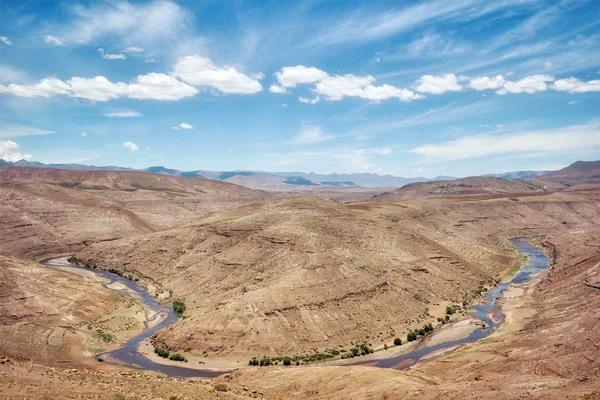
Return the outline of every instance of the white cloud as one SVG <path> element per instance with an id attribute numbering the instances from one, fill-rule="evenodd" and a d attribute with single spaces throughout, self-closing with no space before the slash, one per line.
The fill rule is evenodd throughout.
<path id="1" fill-rule="evenodd" d="M 193 129 L 193 126 L 190 124 L 186 123 L 182 123 L 178 126 L 182 129 L 184 129 L 188 130 Z"/>
<path id="2" fill-rule="evenodd" d="M 571 100 L 573 101 L 570 101 L 566 104 L 572 105 L 577 104 L 580 102 L 576 100 Z"/>
<path id="3" fill-rule="evenodd" d="M 424 93 L 440 94 L 444 93 L 448 91 L 462 91 L 462 86 L 458 82 L 458 78 L 453 74 L 447 74 L 439 76 L 425 75 L 418 79 L 414 87 L 416 91 Z"/>
<path id="4" fill-rule="evenodd" d="M 87 132 L 86 134 L 85 132 L 80 135 L 83 137 L 87 137 Z"/>
<path id="5" fill-rule="evenodd" d="M 600 148 L 600 122 L 594 122 L 584 125 L 578 125 L 545 130 L 528 131 L 498 135 L 491 135 L 487 134 L 481 135 L 467 136 L 451 141 L 438 144 L 428 144 L 411 149 L 410 152 L 421 156 L 427 161 L 445 161 L 465 159 L 504 154 L 517 154 L 546 153 L 570 151 L 579 151 L 592 148 Z"/>
<path id="6" fill-rule="evenodd" d="M 13 42 L 5 36 L 0 36 L 0 42 L 1 42 L 9 46 L 13 45 Z"/>
<path id="7" fill-rule="evenodd" d="M 65 44 L 63 39 L 60 39 L 50 35 L 45 35 L 44 38 L 45 42 L 52 45 L 57 46 L 64 46 Z"/>
<path id="8" fill-rule="evenodd" d="M 290 88 L 295 87 L 299 84 L 313 83 L 321 80 L 329 76 L 326 72 L 314 67 L 308 67 L 301 65 L 290 67 L 284 67 L 274 74 L 277 80 L 282 88 Z M 281 92 L 273 92 L 276 93 L 283 93 Z"/>
<path id="9" fill-rule="evenodd" d="M 585 82 L 581 81 L 576 78 L 573 77 L 569 78 L 556 80 L 551 86 L 550 89 L 557 91 L 566 91 L 570 93 L 575 93 L 596 92 L 600 91 L 600 80 L 593 80 Z"/>
<path id="10" fill-rule="evenodd" d="M 45 130 L 41 129 L 32 127 L 17 125 L 8 125 L 6 126 L 0 126 L 0 137 L 14 137 L 33 136 L 53 134 L 55 131 Z"/>
<path id="11" fill-rule="evenodd" d="M 105 53 L 103 48 L 100 48 L 96 51 L 101 54 L 101 56 L 105 59 L 112 60 L 116 60 L 121 59 L 119 60 L 124 60 L 126 59 L 125 55 L 121 54 L 113 54 Z"/>
<path id="12" fill-rule="evenodd" d="M 363 88 L 375 82 L 375 78 L 369 75 L 362 77 L 349 74 L 343 75 L 329 76 L 315 84 L 315 92 L 325 97 L 329 100 L 341 100 L 344 96 L 353 97 L 358 97 L 362 96 L 364 92 Z"/>
<path id="13" fill-rule="evenodd" d="M 505 74 L 506 77 L 510 77 L 510 76 L 514 75 L 514 72 L 510 71 Z"/>
<path id="14" fill-rule="evenodd" d="M 19 145 L 15 142 L 10 140 L 6 140 L 0 139 L 0 158 L 6 161 L 13 162 L 19 161 L 23 159 L 28 160 L 32 158 L 32 155 L 28 154 L 23 154 L 12 150 L 19 148 Z"/>
<path id="15" fill-rule="evenodd" d="M 49 77 L 41 80 L 39 83 L 31 85 L 9 84 L 8 86 L 0 85 L 0 93 L 9 93 L 21 97 L 52 97 L 56 95 L 65 95 L 69 94 L 69 85 L 58 79 L 53 77 Z"/>
<path id="16" fill-rule="evenodd" d="M 135 143 L 129 142 L 123 142 L 123 146 L 124 146 L 129 149 L 133 152 L 137 151 L 139 148 Z"/>
<path id="17" fill-rule="evenodd" d="M 288 107 L 288 105 L 284 103 L 280 106 L 284 107 Z"/>
<path id="18" fill-rule="evenodd" d="M 141 100 L 155 100 L 174 101 L 193 96 L 199 93 L 197 89 L 165 74 L 151 73 L 150 74 L 137 76 L 133 83 L 126 83 L 120 82 L 114 83 L 102 76 L 91 78 L 74 77 L 65 82 L 53 77 L 42 79 L 39 83 L 31 85 L 23 85 L 11 84 L 7 86 L 0 85 L 0 93 L 8 93 L 22 97 L 51 97 L 57 95 L 66 95 L 70 97 L 86 99 L 92 101 L 104 101 L 124 97 Z"/>
<path id="19" fill-rule="evenodd" d="M 329 76 L 316 83 L 314 91 L 316 94 L 324 96 L 327 100 L 334 101 L 343 99 L 343 97 L 356 97 L 376 101 L 386 100 L 392 98 L 396 98 L 401 101 L 408 102 L 414 100 L 423 99 L 422 95 L 416 94 L 410 90 L 397 88 L 393 86 L 385 84 L 380 86 L 374 86 L 375 79 L 371 76 L 356 76 L 351 74 L 341 75 Z"/>
<path id="20" fill-rule="evenodd" d="M 134 117 L 139 117 L 143 116 L 142 114 L 136 111 L 128 111 L 124 112 L 114 112 L 102 114 L 105 116 L 108 117 L 125 118 Z"/>
<path id="21" fill-rule="evenodd" d="M 552 68 L 553 64 L 552 62 L 548 61 L 547 60 L 544 64 L 544 66 L 547 70 L 548 69 Z"/>
<path id="22" fill-rule="evenodd" d="M 176 126 L 172 126 L 174 127 L 171 127 L 171 129 L 176 130 L 180 130 L 180 127 Z"/>
<path id="23" fill-rule="evenodd" d="M 123 53 L 140 53 L 145 51 L 143 48 L 134 46 L 130 46 L 132 47 L 128 47 L 123 50 Z"/>
<path id="24" fill-rule="evenodd" d="M 199 86 L 207 86 L 212 87 L 224 93 L 235 94 L 253 94 L 262 91 L 262 87 L 259 81 L 244 74 L 231 67 L 216 67 L 211 60 L 207 58 L 198 56 L 187 56 L 179 58 L 170 74 L 192 85 Z"/>
<path id="25" fill-rule="evenodd" d="M 502 75 L 498 75 L 494 77 L 479 77 L 471 79 L 468 85 L 469 87 L 478 91 L 481 91 L 489 89 L 499 89 L 504 85 L 505 81 Z"/>
<path id="26" fill-rule="evenodd" d="M 299 101 L 306 104 L 315 104 L 319 102 L 321 97 L 317 96 L 316 97 L 312 99 L 301 97 L 299 97 Z"/>
<path id="27" fill-rule="evenodd" d="M 313 144 L 331 140 L 335 138 L 335 136 L 331 134 L 323 132 L 320 126 L 301 126 L 300 133 L 289 141 L 288 144 L 301 144 L 299 145 Z"/>
<path id="28" fill-rule="evenodd" d="M 531 94 L 542 91 L 546 91 L 548 87 L 546 82 L 550 82 L 554 81 L 554 77 L 547 75 L 543 75 L 540 74 L 536 75 L 528 76 L 518 81 L 506 81 L 503 87 L 496 91 L 497 94 L 504 95 L 508 93 L 512 93 L 516 94 L 523 93 Z"/>
<path id="29" fill-rule="evenodd" d="M 272 84 L 269 89 L 270 92 L 273 93 L 277 94 L 281 94 L 290 93 L 284 87 L 273 84 Z"/>

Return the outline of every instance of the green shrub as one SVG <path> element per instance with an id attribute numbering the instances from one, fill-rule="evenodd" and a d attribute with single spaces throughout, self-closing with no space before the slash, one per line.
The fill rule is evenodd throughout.
<path id="1" fill-rule="evenodd" d="M 177 313 L 178 317 L 181 317 L 185 311 L 186 309 L 185 303 L 181 300 L 175 300 L 172 305 L 175 312 Z"/>
<path id="2" fill-rule="evenodd" d="M 104 362 L 104 359 L 101 357 L 100 357 L 96 360 L 99 362 Z"/>
<path id="3" fill-rule="evenodd" d="M 402 340 L 399 338 L 395 338 L 394 341 L 394 345 L 396 346 L 400 346 L 402 344 Z"/>
<path id="4" fill-rule="evenodd" d="M 220 392 L 224 392 L 228 391 L 228 389 L 227 385 L 222 383 L 217 383 L 219 384 L 215 384 L 214 387 L 215 390 Z"/>
<path id="5" fill-rule="evenodd" d="M 407 340 L 410 342 L 415 341 L 417 338 L 417 334 L 414 332 L 409 332 L 407 335 Z"/>
<path id="6" fill-rule="evenodd" d="M 168 358 L 170 357 L 170 353 L 168 350 L 158 347 L 155 346 L 154 348 L 154 352 L 159 356 L 163 358 Z"/>
<path id="7" fill-rule="evenodd" d="M 290 366 L 291 364 L 291 360 L 292 362 L 291 358 L 287 357 L 284 357 L 283 361 L 283 365 L 286 366 Z"/>
<path id="8" fill-rule="evenodd" d="M 450 306 L 449 305 L 446 309 L 446 313 L 447 315 L 451 315 L 455 313 L 456 311 L 456 309 L 454 307 Z"/>
<path id="9" fill-rule="evenodd" d="M 175 353 L 169 356 L 169 360 L 176 361 L 186 361 L 186 358 L 182 355 L 178 353 Z"/>

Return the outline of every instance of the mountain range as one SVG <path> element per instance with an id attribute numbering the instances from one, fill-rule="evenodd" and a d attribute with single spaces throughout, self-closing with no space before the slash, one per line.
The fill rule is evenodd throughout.
<path id="1" fill-rule="evenodd" d="M 357 190 L 369 188 L 398 188 L 412 183 L 451 180 L 457 178 L 449 176 L 439 176 L 432 178 L 419 177 L 409 178 L 390 175 L 382 175 L 370 173 L 337 174 L 339 173 L 325 174 L 298 172 L 273 172 L 236 170 L 232 171 L 210 171 L 204 170 L 184 171 L 158 166 L 151 166 L 140 171 L 173 176 L 184 177 L 204 178 L 228 182 L 255 189 L 278 191 L 317 190 L 323 189 L 336 190 Z M 50 168 L 70 170 L 99 170 L 122 171 L 135 171 L 136 169 L 114 166 L 92 166 L 80 164 L 47 164 L 23 160 L 12 162 L 0 159 L 0 168 L 14 166 L 40 168 Z M 519 171 L 500 174 L 492 174 L 484 176 L 514 179 L 519 178 L 531 178 L 552 172 L 553 171 Z"/>

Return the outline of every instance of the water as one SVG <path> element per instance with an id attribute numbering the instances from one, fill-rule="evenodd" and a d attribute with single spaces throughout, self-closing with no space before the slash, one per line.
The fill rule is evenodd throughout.
<path id="1" fill-rule="evenodd" d="M 137 350 L 138 345 L 144 340 L 150 337 L 160 330 L 176 322 L 178 318 L 172 307 L 161 304 L 143 287 L 124 277 L 98 269 L 90 269 L 73 265 L 66 266 L 61 263 L 56 263 L 51 259 L 41 261 L 44 266 L 59 268 L 77 273 L 82 269 L 110 281 L 102 286 L 108 289 L 121 293 L 143 302 L 149 310 L 157 313 L 157 318 L 163 319 L 157 324 L 149 329 L 147 321 L 145 331 L 126 342 L 122 348 L 96 355 L 96 359 L 103 358 L 104 362 L 128 367 L 139 370 L 147 370 L 165 374 L 170 377 L 195 378 L 213 378 L 229 371 L 216 371 L 187 368 L 182 366 L 159 364 L 147 358 Z M 117 282 L 122 284 L 128 289 L 120 289 L 108 287 L 112 284 Z"/>
<path id="2" fill-rule="evenodd" d="M 486 294 L 481 304 L 470 307 L 473 317 L 485 324 L 483 328 L 478 328 L 465 338 L 441 343 L 429 347 L 422 339 L 417 349 L 408 353 L 393 357 L 380 360 L 359 362 L 352 365 L 368 365 L 383 368 L 406 369 L 414 365 L 423 357 L 438 351 L 469 343 L 475 342 L 488 336 L 504 323 L 505 317 L 497 305 L 497 301 L 502 298 L 506 289 L 513 285 L 528 283 L 539 273 L 548 269 L 550 262 L 549 258 L 541 250 L 530 243 L 535 237 L 510 239 L 514 246 L 523 254 L 527 256 L 527 261 L 516 275 L 509 281 L 490 289 Z"/>
<path id="3" fill-rule="evenodd" d="M 81 267 L 54 263 L 52 259 L 42 261 L 42 265 L 78 272 L 83 269 L 110 281 L 102 286 L 142 301 L 152 311 L 157 312 L 162 320 L 150 329 L 146 323 L 146 329 L 141 333 L 126 343 L 122 348 L 97 355 L 96 359 L 103 357 L 107 363 L 126 366 L 134 369 L 152 371 L 165 374 L 171 377 L 179 377 L 212 378 L 228 372 L 193 369 L 180 366 L 158 364 L 147 358 L 137 350 L 137 346 L 143 341 L 162 329 L 176 322 L 177 316 L 173 308 L 159 303 L 145 288 L 126 278 L 98 269 L 89 269 Z M 484 297 L 482 304 L 477 305 L 470 308 L 474 318 L 484 323 L 486 327 L 478 328 L 467 337 L 462 339 L 445 342 L 429 347 L 425 341 L 421 341 L 416 350 L 394 357 L 379 360 L 358 362 L 350 365 L 367 365 L 384 368 L 406 369 L 417 363 L 422 357 L 441 350 L 468 343 L 472 343 L 488 336 L 496 330 L 504 321 L 505 317 L 497 305 L 497 301 L 503 297 L 504 291 L 512 285 L 530 282 L 537 273 L 546 270 L 549 266 L 549 258 L 538 248 L 530 244 L 531 238 L 518 238 L 510 240 L 520 252 L 527 256 L 527 262 L 512 279 L 489 290 Z M 116 282 L 123 284 L 127 289 L 112 288 L 108 286 Z"/>

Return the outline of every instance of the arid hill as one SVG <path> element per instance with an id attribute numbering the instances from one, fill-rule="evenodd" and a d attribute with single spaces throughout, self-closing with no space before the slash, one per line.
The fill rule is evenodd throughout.
<path id="1" fill-rule="evenodd" d="M 358 204 L 346 206 L 315 198 L 302 198 L 252 205 L 209 216 L 177 229 L 91 245 L 77 254 L 106 268 L 117 268 L 150 278 L 186 301 L 188 308 L 184 319 L 157 336 L 172 348 L 191 347 L 193 351 L 221 355 L 295 354 L 310 349 L 349 344 L 361 340 L 370 340 L 376 347 L 428 320 L 427 311 L 444 301 L 461 301 L 472 299 L 477 288 L 514 266 L 516 258 L 502 242 L 509 235 L 535 233 L 541 230 L 585 225 L 598 220 L 596 203 L 567 195 L 541 195 L 519 198 L 464 201 L 418 201 L 399 204 Z"/>
<path id="2" fill-rule="evenodd" d="M 418 198 L 437 196 L 481 195 L 515 193 L 531 193 L 538 192 L 543 190 L 543 185 L 535 184 L 520 180 L 489 177 L 480 176 L 482 177 L 470 177 L 458 179 L 450 181 L 437 181 L 413 183 L 392 191 L 373 196 L 372 200 L 380 202 L 397 201 Z"/>
<path id="3" fill-rule="evenodd" d="M 579 189 L 596 189 L 600 183 L 600 161 L 587 162 L 579 161 L 558 171 L 526 179 L 510 179 L 487 176 L 477 176 L 451 180 L 412 183 L 392 191 L 372 196 L 372 201 L 398 201 L 417 198 L 440 196 L 491 195 L 503 195 L 518 194 Z"/>
<path id="4" fill-rule="evenodd" d="M 196 178 L 183 178 L 139 172 L 103 171 L 82 171 L 51 169 L 12 167 L 0 169 L 0 234 L 3 239 L 0 245 L 0 254 L 21 255 L 29 258 L 63 252 L 88 240 L 106 240 L 136 233 L 149 232 L 178 225 L 210 212 L 226 210 L 240 205 L 269 199 L 273 196 L 265 192 L 253 190 L 228 183 Z"/>

